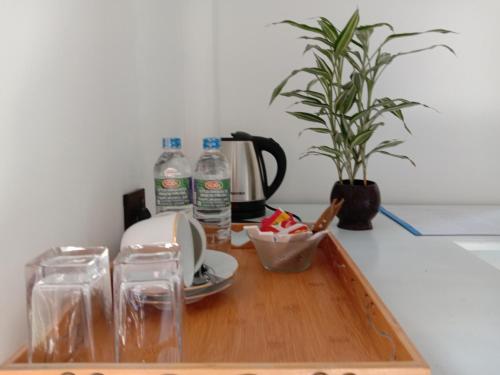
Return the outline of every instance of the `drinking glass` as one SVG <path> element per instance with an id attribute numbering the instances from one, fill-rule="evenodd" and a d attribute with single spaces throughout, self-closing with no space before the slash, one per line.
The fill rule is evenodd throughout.
<path id="1" fill-rule="evenodd" d="M 183 282 L 180 258 L 180 248 L 177 244 L 162 243 L 150 245 L 135 245 L 124 248 L 114 262 L 114 303 L 115 325 L 115 353 L 117 362 L 177 362 L 181 361 L 182 343 L 182 315 L 184 306 L 183 295 Z"/>
<path id="2" fill-rule="evenodd" d="M 56 247 L 48 250 L 30 262 L 25 267 L 27 305 L 29 334 L 28 355 L 29 362 L 62 362 L 109 361 L 113 359 L 112 346 L 112 310 L 111 285 L 108 249 L 104 247 L 85 248 L 81 247 Z"/>

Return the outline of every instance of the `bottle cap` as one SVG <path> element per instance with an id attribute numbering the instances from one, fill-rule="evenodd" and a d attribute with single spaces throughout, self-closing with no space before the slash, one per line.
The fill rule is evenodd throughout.
<path id="1" fill-rule="evenodd" d="M 220 147 L 220 138 L 216 137 L 208 137 L 203 139 L 203 149 L 207 150 L 208 149 L 219 149 Z"/>
<path id="2" fill-rule="evenodd" d="M 182 145 L 181 138 L 175 137 L 165 137 L 162 142 L 163 148 L 177 149 L 181 149 Z"/>

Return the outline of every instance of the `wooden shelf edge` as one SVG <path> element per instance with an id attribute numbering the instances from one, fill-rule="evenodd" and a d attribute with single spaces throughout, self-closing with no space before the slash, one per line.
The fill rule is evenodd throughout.
<path id="1" fill-rule="evenodd" d="M 41 375 L 59 375 L 63 374 L 72 375 L 87 375 L 91 374 L 114 375 L 124 374 L 129 375 L 140 373 L 146 375 L 250 375 L 363 375 L 430 375 L 430 370 L 412 362 L 367 362 L 363 363 L 355 362 L 315 363 L 226 363 L 222 364 L 214 363 L 145 364 L 131 363 L 105 363 L 101 364 L 69 363 L 63 368 L 58 364 L 33 364 L 28 367 L 26 364 L 12 364 L 0 369 L 1 374 L 26 375 L 35 373 Z"/>
<path id="2" fill-rule="evenodd" d="M 347 264 L 353 271 L 358 279 L 363 285 L 366 292 L 373 301 L 376 301 L 376 305 L 380 308 L 380 312 L 388 322 L 390 322 L 398 337 L 415 361 L 411 361 L 417 366 L 429 369 L 429 366 L 400 325 L 396 319 L 382 300 L 380 296 L 376 292 L 364 275 L 337 238 L 330 232 L 329 232 L 328 236 L 335 245 Z"/>

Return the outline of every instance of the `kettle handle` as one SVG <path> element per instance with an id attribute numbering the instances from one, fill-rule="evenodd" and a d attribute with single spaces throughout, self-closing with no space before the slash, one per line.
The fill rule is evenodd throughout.
<path id="1" fill-rule="evenodd" d="M 273 195 L 283 181 L 285 175 L 287 162 L 285 153 L 281 146 L 277 142 L 270 138 L 268 138 L 253 136 L 252 139 L 260 167 L 260 171 L 265 198 L 267 199 Z M 262 152 L 264 151 L 269 152 L 275 159 L 277 163 L 277 173 L 274 179 L 270 185 L 268 184 L 267 173 Z"/>

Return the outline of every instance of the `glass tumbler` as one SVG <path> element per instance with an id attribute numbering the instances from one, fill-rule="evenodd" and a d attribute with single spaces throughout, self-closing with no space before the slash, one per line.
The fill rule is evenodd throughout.
<path id="1" fill-rule="evenodd" d="M 115 353 L 117 362 L 177 362 L 181 361 L 182 341 L 182 317 L 184 305 L 183 294 L 183 282 L 180 259 L 180 246 L 166 243 L 150 245 L 136 245 L 128 247 L 122 250 L 114 262 L 114 275 Z"/>
<path id="2" fill-rule="evenodd" d="M 25 267 L 27 306 L 29 331 L 28 358 L 30 362 L 62 362 L 111 361 L 113 357 L 112 348 L 112 309 L 111 284 L 108 249 L 104 247 L 87 248 L 77 247 L 59 247 L 48 250 L 30 262 Z"/>

